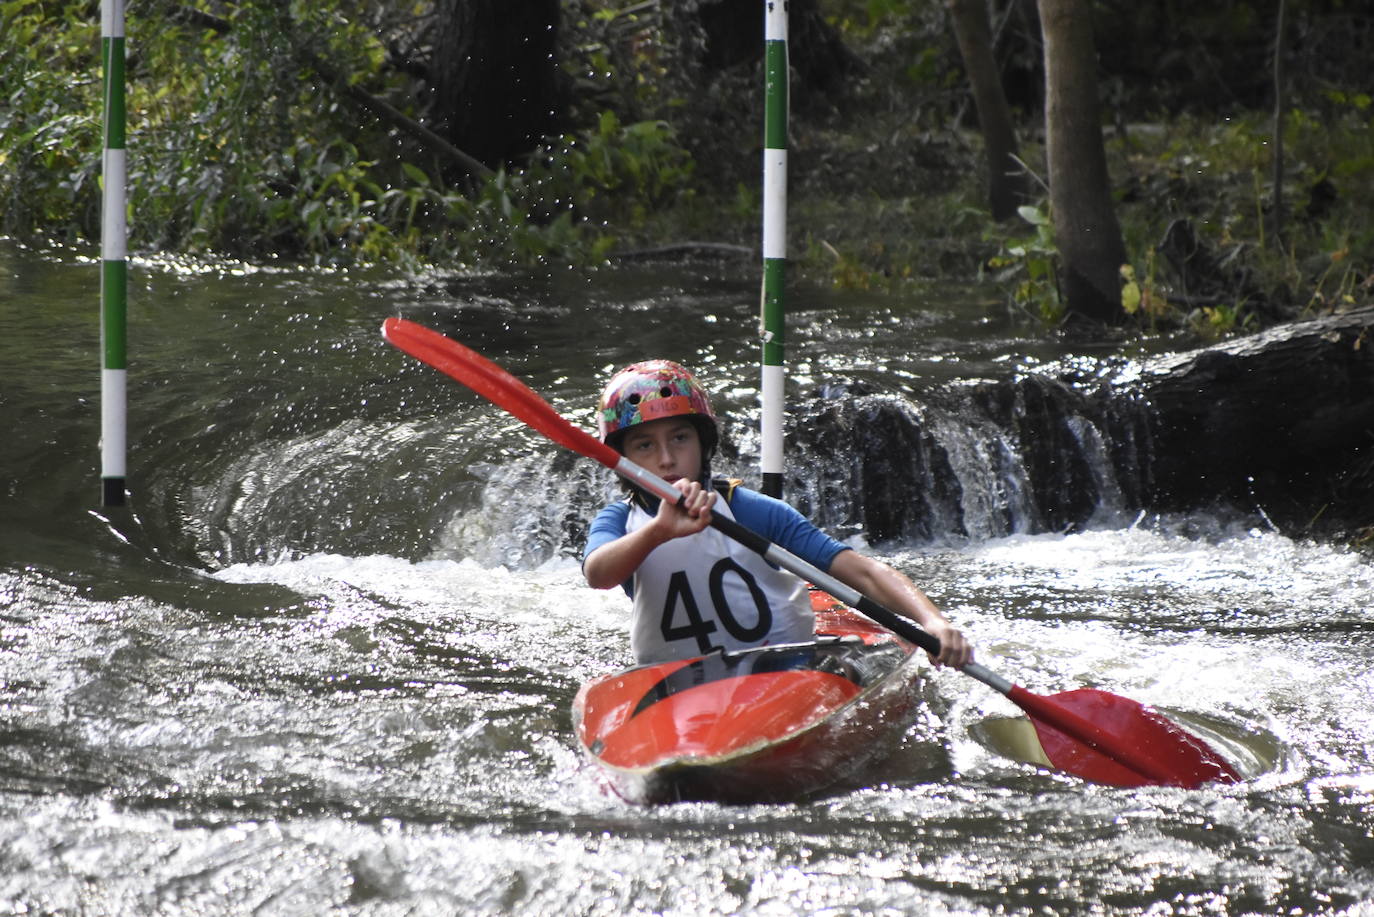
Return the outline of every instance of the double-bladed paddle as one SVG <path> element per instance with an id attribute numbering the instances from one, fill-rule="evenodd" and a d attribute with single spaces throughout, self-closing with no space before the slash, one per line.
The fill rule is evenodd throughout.
<path id="1" fill-rule="evenodd" d="M 1124 786 L 1164 785 L 1194 788 L 1208 782 L 1234 783 L 1241 779 L 1229 763 L 1207 744 L 1157 712 L 1134 701 L 1097 689 L 1080 689 L 1047 696 L 1034 694 L 974 662 L 960 670 L 1006 696 L 1028 714 L 1048 760 L 1055 768 L 1093 781 Z M 399 318 L 387 318 L 382 328 L 386 341 L 456 380 L 559 444 L 601 463 L 648 493 L 676 503 L 683 497 L 676 487 L 636 464 L 559 415 L 550 404 L 514 376 L 468 347 L 421 325 Z M 719 514 L 712 514 L 710 525 L 778 566 L 804 579 L 934 656 L 939 653 L 939 640 L 904 617 L 738 523 Z"/>

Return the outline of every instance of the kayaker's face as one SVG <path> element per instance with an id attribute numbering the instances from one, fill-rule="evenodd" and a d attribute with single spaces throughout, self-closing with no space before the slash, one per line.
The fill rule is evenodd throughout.
<path id="1" fill-rule="evenodd" d="M 697 429 L 690 420 L 680 417 L 671 417 L 636 425 L 626 432 L 623 444 L 624 454 L 632 461 L 656 474 L 671 483 L 683 478 L 694 480 L 700 475 L 702 464 L 701 445 Z"/>

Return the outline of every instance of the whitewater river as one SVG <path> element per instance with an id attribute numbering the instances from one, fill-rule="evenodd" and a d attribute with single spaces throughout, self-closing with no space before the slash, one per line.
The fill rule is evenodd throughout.
<path id="1" fill-rule="evenodd" d="M 645 265 L 556 278 L 412 276 L 139 260 L 130 280 L 130 507 L 99 507 L 97 267 L 88 257 L 0 244 L 0 914 L 176 915 L 727 914 L 1374 914 L 1374 561 L 1341 545 L 1294 540 L 1272 530 L 1259 506 L 1163 519 L 1106 496 L 1091 525 L 1045 533 L 1003 511 L 975 520 L 980 448 L 956 449 L 960 423 L 945 419 L 970 513 L 962 530 L 870 546 L 921 583 L 975 641 L 984 664 L 1040 693 L 1094 685 L 1161 708 L 1210 739 L 1246 778 L 1233 787 L 1113 789 L 1039 769 L 990 748 L 982 725 L 1017 712 L 1003 697 L 953 671 L 929 671 L 920 687 L 926 705 L 895 754 L 855 781 L 794 805 L 633 807 L 606 793 L 573 744 L 569 704 L 582 681 L 628 663 L 624 596 L 585 588 L 576 559 L 586 519 L 615 486 L 597 466 L 563 452 L 379 339 L 381 320 L 399 314 L 451 333 L 523 377 L 566 415 L 590 427 L 592 398 L 611 368 L 648 356 L 674 357 L 699 369 L 731 422 L 727 465 L 754 480 L 757 282 L 751 265 Z M 923 405 L 928 393 L 1093 352 L 1071 351 L 1004 313 L 996 290 L 919 288 L 864 295 L 801 288 L 792 293 L 790 394 L 800 400 L 856 384 Z M 792 467 L 796 485 L 845 457 L 800 454 Z M 811 508 L 832 523 L 850 514 L 843 499 Z"/>

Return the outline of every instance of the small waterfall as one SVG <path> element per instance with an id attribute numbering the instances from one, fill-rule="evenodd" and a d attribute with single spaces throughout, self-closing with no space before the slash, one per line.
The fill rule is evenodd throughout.
<path id="1" fill-rule="evenodd" d="M 839 538 L 861 534 L 871 541 L 981 541 L 1011 534 L 1073 530 L 1135 511 L 1145 487 L 1143 451 L 1148 440 L 1148 414 L 1141 402 L 1099 383 L 1025 373 L 1003 380 L 958 381 L 912 396 L 904 393 L 830 389 L 793 408 L 789 417 L 787 501 Z M 580 557 L 590 520 L 600 506 L 619 495 L 615 477 L 586 459 L 553 447 L 516 425 L 494 436 L 473 417 L 404 424 L 353 419 L 280 440 L 273 438 L 218 463 L 182 497 L 205 508 L 195 515 L 169 506 L 168 514 L 183 521 L 201 563 L 213 568 L 237 562 L 324 552 L 382 551 L 412 558 L 468 558 L 513 569 L 532 569 L 556 557 Z M 754 441 L 728 443 L 717 470 L 750 479 Z"/>
<path id="2" fill-rule="evenodd" d="M 509 462 L 485 465 L 479 471 L 486 481 L 479 504 L 455 503 L 450 506 L 450 515 L 437 534 L 430 556 L 434 559 L 472 558 L 482 565 L 531 570 L 557 556 L 580 557 L 592 517 L 605 504 L 621 496 L 614 475 L 594 463 L 561 449 L 528 455 Z"/>
<path id="3" fill-rule="evenodd" d="M 1142 485 L 1148 417 L 1141 403 L 1113 395 L 1105 385 L 1076 383 L 1044 375 L 1022 374 L 1007 380 L 963 383 L 923 394 L 920 402 L 896 393 L 822 394 L 794 413 L 791 435 L 795 458 L 787 496 L 801 511 L 834 532 L 862 532 L 870 539 L 980 540 L 1012 534 L 1074 530 L 1100 519 L 1115 519 L 1138 503 Z"/>
<path id="4" fill-rule="evenodd" d="M 1076 530 L 1097 522 L 1117 522 L 1140 505 L 1149 419 L 1143 403 L 1106 387 L 1045 375 L 1023 374 L 1007 380 L 962 382 L 922 393 L 919 399 L 898 393 L 831 389 L 794 408 L 789 416 L 787 501 L 841 539 L 860 534 L 869 540 L 980 541 L 1013 534 Z M 483 563 L 529 569 L 557 556 L 579 557 L 589 521 L 601 505 L 619 495 L 612 474 L 563 450 L 538 449 L 520 458 L 468 469 L 481 480 L 479 498 L 450 504 L 450 515 L 437 531 L 430 557 L 473 557 Z M 753 438 L 726 443 L 719 471 L 750 479 Z"/>

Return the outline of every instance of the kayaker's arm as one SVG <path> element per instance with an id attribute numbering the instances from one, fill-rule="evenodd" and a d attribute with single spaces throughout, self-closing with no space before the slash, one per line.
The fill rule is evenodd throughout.
<path id="1" fill-rule="evenodd" d="M 913 619 L 925 630 L 940 641 L 941 652 L 933 661 L 958 668 L 973 660 L 973 648 L 960 631 L 947 620 L 928 596 L 907 577 L 893 568 L 855 550 L 844 550 L 834 557 L 828 572 L 846 584 L 890 609 Z"/>
<path id="2" fill-rule="evenodd" d="M 710 509 L 718 494 L 694 481 L 678 483 L 686 498 L 679 506 L 662 499 L 653 520 L 649 524 L 599 547 L 586 557 L 583 563 L 583 571 L 589 586 L 600 589 L 609 589 L 620 585 L 630 578 L 649 554 L 660 545 L 673 539 L 697 533 L 708 527 L 711 519 Z"/>

